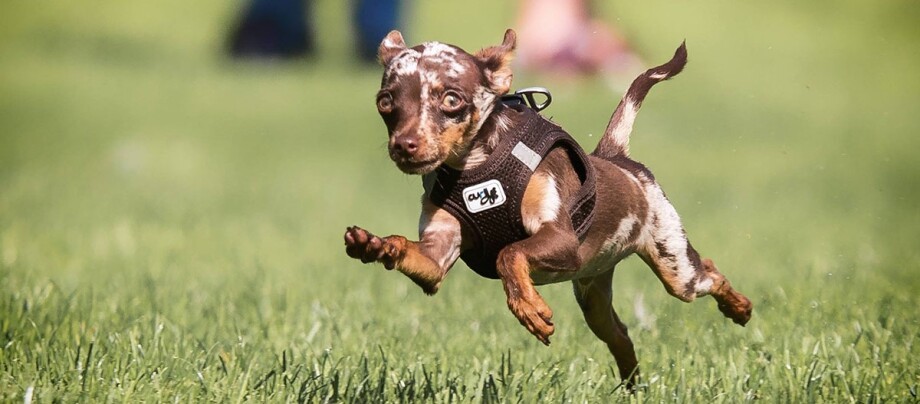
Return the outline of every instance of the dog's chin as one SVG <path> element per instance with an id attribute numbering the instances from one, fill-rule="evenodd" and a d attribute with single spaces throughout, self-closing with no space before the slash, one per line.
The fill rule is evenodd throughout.
<path id="1" fill-rule="evenodd" d="M 427 174 L 433 171 L 443 163 L 440 159 L 433 159 L 431 160 L 420 161 L 398 160 L 394 160 L 395 163 L 399 170 L 407 174 L 416 175 L 422 175 Z"/>

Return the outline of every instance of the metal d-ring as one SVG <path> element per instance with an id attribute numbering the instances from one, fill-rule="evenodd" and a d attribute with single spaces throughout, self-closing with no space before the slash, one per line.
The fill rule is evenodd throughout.
<path id="1" fill-rule="evenodd" d="M 502 102 L 507 105 L 519 105 L 523 104 L 538 112 L 539 112 L 547 108 L 552 103 L 552 97 L 550 93 L 546 88 L 540 87 L 529 87 L 517 91 L 511 94 L 507 94 L 501 97 Z M 546 99 L 541 103 L 536 103 L 535 94 L 542 94 Z"/>
<path id="2" fill-rule="evenodd" d="M 523 97 L 531 108 L 538 112 L 539 112 L 547 108 L 552 103 L 552 97 L 550 91 L 543 87 L 528 87 L 516 91 L 515 94 Z M 545 96 L 545 100 L 541 103 L 537 103 L 534 97 L 535 94 L 541 94 Z"/>

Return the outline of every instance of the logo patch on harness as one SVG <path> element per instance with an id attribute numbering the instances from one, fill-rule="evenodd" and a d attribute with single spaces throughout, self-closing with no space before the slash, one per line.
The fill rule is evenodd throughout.
<path id="1" fill-rule="evenodd" d="M 463 190 L 463 199 L 467 210 L 471 213 L 476 213 L 500 206 L 506 201 L 506 196 L 501 183 L 497 179 L 492 179 L 479 184 L 468 187 Z"/>

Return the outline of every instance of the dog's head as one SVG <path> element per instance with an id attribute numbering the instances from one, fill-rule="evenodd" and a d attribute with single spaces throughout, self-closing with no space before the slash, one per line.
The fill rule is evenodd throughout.
<path id="1" fill-rule="evenodd" d="M 385 69 L 380 90 L 377 95 L 377 108 L 387 127 L 389 138 L 388 147 L 390 157 L 403 172 L 411 174 L 426 174 L 444 163 L 461 163 L 469 151 L 472 140 L 490 113 L 498 98 L 509 91 L 512 79 L 510 64 L 516 40 L 515 32 L 509 29 L 505 34 L 502 44 L 486 48 L 472 55 L 455 46 L 436 42 L 427 42 L 408 49 L 399 31 L 391 31 L 379 45 L 378 58 Z"/>

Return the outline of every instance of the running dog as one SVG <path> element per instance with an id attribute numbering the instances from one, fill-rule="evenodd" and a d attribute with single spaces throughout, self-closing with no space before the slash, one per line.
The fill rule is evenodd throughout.
<path id="1" fill-rule="evenodd" d="M 408 48 L 398 30 L 389 33 L 379 46 L 378 57 L 385 70 L 375 102 L 387 128 L 389 156 L 403 173 L 421 175 L 424 188 L 418 242 L 399 235 L 379 237 L 353 225 L 344 234 L 347 255 L 366 263 L 377 262 L 403 273 L 430 295 L 437 292 L 450 269 L 459 257 L 480 275 L 501 280 L 510 311 L 531 334 L 548 346 L 554 327 L 552 311 L 534 285 L 570 281 L 589 328 L 607 345 L 617 363 L 621 377 L 631 387 L 639 374 L 633 344 L 611 304 L 613 270 L 619 261 L 635 253 L 652 269 L 670 294 L 687 303 L 700 296 L 711 295 L 724 315 L 742 326 L 751 319 L 752 302 L 734 289 L 710 259 L 702 259 L 689 242 L 678 215 L 647 167 L 629 157 L 629 138 L 639 107 L 652 86 L 681 72 L 688 56 L 683 43 L 669 62 L 638 75 L 615 110 L 597 149 L 587 155 L 562 129 L 525 106 L 508 104 L 502 100 L 512 84 L 511 60 L 517 37 L 509 28 L 501 44 L 470 54 L 455 46 L 432 41 Z"/>

